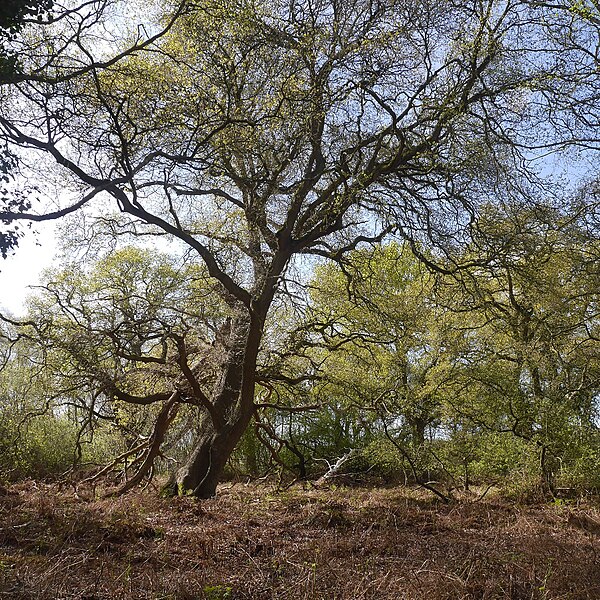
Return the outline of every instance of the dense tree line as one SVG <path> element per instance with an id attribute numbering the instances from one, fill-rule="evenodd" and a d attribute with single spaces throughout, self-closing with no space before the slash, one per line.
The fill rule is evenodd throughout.
<path id="1" fill-rule="evenodd" d="M 447 488 L 489 484 L 540 489 L 553 494 L 559 488 L 594 490 L 600 483 L 600 445 L 599 416 L 600 368 L 598 240 L 589 224 L 593 213 L 523 208 L 502 217 L 493 208 L 480 226 L 486 237 L 474 241 L 472 246 L 503 244 L 496 260 L 451 274 L 431 273 L 404 242 L 354 250 L 340 266 L 332 262 L 317 267 L 308 294 L 293 307 L 283 304 L 267 326 L 267 339 L 259 358 L 254 420 L 228 464 L 230 474 L 257 477 L 278 472 L 285 481 L 318 477 L 340 458 L 348 457 L 340 474 L 353 472 L 355 477 L 420 483 L 445 498 Z M 70 267 L 55 273 L 31 301 L 29 326 L 20 326 L 3 372 L 4 416 L 13 414 L 13 424 L 40 413 L 38 429 L 53 424 L 72 431 L 69 444 L 61 444 L 63 470 L 75 455 L 83 463 L 104 454 L 114 474 L 129 474 L 122 491 L 151 476 L 154 459 L 163 471 L 189 451 L 202 407 L 190 403 L 176 411 L 161 411 L 146 398 L 165 381 L 179 377 L 184 386 L 186 363 L 195 364 L 194 377 L 210 379 L 218 369 L 219 336 L 228 323 L 227 307 L 215 299 L 198 310 L 197 297 L 211 298 L 210 278 L 196 266 L 152 251 L 130 247 L 108 255 L 84 271 Z M 101 382 L 115 382 L 128 396 L 108 395 Z M 26 393 L 19 381 L 31 381 L 32 370 L 38 374 Z M 137 359 L 144 343 L 146 360 Z M 5 476 L 13 460 L 6 458 Z M 100 442 L 88 444 L 95 433 Z"/>

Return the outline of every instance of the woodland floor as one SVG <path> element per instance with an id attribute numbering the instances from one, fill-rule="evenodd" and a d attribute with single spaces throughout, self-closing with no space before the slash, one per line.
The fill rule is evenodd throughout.
<path id="1" fill-rule="evenodd" d="M 34 482 L 0 489 L 0 598 L 45 600 L 158 599 L 182 600 L 301 599 L 353 600 L 368 599 L 600 599 L 600 509 L 591 505 L 516 505 L 489 497 L 444 505 L 415 490 L 404 488 L 382 489 L 288 490 L 280 493 L 264 486 L 222 485 L 217 499 L 199 502 L 189 498 L 159 499 L 153 489 L 116 499 L 92 500 Z"/>

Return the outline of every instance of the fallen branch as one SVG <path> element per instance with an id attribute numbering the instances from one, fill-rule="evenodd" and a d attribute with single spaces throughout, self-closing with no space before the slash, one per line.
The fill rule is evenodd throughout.
<path id="1" fill-rule="evenodd" d="M 317 481 L 315 485 L 321 485 L 325 484 L 328 480 L 338 475 L 343 465 L 356 455 L 358 451 L 355 449 L 350 449 L 347 453 L 342 456 L 332 465 L 328 463 L 329 468 L 327 472 L 322 476 Z"/>

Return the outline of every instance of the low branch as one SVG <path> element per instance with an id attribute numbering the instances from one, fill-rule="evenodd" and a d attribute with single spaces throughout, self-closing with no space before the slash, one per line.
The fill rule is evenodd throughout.
<path id="1" fill-rule="evenodd" d="M 117 490 L 114 494 L 121 495 L 138 485 L 152 470 L 156 458 L 160 453 L 160 448 L 170 425 L 175 418 L 179 409 L 179 391 L 174 391 L 170 399 L 161 410 L 156 420 L 153 432 L 148 442 L 148 448 L 147 453 L 142 464 L 134 476 Z"/>
<path id="2" fill-rule="evenodd" d="M 256 409 L 266 408 L 293 413 L 308 412 L 306 411 L 318 410 L 322 408 L 321 404 L 297 406 L 294 407 L 277 404 L 265 403 L 259 403 L 254 405 Z"/>

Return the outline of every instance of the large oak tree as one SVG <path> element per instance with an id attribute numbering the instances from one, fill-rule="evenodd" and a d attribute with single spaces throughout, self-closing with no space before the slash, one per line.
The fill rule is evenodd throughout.
<path id="1" fill-rule="evenodd" d="M 257 367 L 266 322 L 275 299 L 285 293 L 284 279 L 289 266 L 302 254 L 338 259 L 362 242 L 379 241 L 389 232 L 405 236 L 417 252 L 425 241 L 435 246 L 441 267 L 451 269 L 453 252 L 467 238 L 481 202 L 540 193 L 544 183 L 529 161 L 537 155 L 575 143 L 593 149 L 597 143 L 597 10 L 585 3 L 524 1 L 300 0 L 158 3 L 138 15 L 131 0 L 96 0 L 77 6 L 58 6 L 53 26 L 34 31 L 22 42 L 23 72 L 1 91 L 0 135 L 30 163 L 48 157 L 66 190 L 62 205 L 32 214 L 0 212 L 0 220 L 58 218 L 82 209 L 110 224 L 113 235 L 164 235 L 184 246 L 204 267 L 229 315 L 218 332 L 219 355 L 214 377 L 201 380 L 183 345 L 171 337 L 167 353 L 181 369 L 170 383 L 162 381 L 142 397 L 99 375 L 97 385 L 107 397 L 134 403 L 157 403 L 161 429 L 180 403 L 194 403 L 202 408 L 195 449 L 175 476 L 179 492 L 211 496 L 226 462 L 255 411 Z M 129 361 L 157 360 L 142 335 Z"/>

